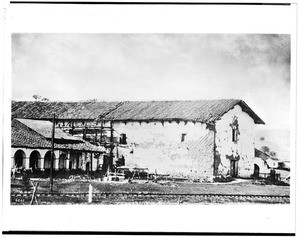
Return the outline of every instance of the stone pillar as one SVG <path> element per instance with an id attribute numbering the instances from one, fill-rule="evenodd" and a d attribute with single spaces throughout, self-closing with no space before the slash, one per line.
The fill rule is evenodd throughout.
<path id="1" fill-rule="evenodd" d="M 53 166 L 54 170 L 58 170 L 59 168 L 59 157 L 55 157 L 53 163 L 54 161 Z"/>
<path id="2" fill-rule="evenodd" d="M 57 171 L 58 169 L 59 171 L 59 161 L 60 151 L 58 150 L 54 150 L 54 154 L 53 165 L 53 169 Z"/>
<path id="3" fill-rule="evenodd" d="M 95 165 L 95 160 L 94 153 L 91 152 L 90 155 L 91 159 L 90 157 L 91 163 L 91 171 L 94 171 L 95 169 L 96 163 Z"/>
<path id="4" fill-rule="evenodd" d="M 29 169 L 30 167 L 29 168 L 30 165 L 29 160 L 30 162 L 30 158 L 29 157 L 25 157 L 24 161 L 23 159 L 23 164 L 25 169 Z"/>
<path id="5" fill-rule="evenodd" d="M 95 157 L 95 153 L 91 153 L 92 161 L 92 170 L 95 171 L 97 170 L 98 164 L 98 160 L 96 155 Z"/>
<path id="6" fill-rule="evenodd" d="M 81 159 L 81 164 L 80 162 L 81 166 L 81 169 L 85 171 L 86 169 L 86 165 L 85 167 L 87 157 L 86 154 L 86 152 L 82 152 Z"/>
<path id="7" fill-rule="evenodd" d="M 69 170 L 70 155 L 70 153 L 71 152 L 67 151 L 65 163 L 65 169 L 68 170 Z"/>
<path id="8" fill-rule="evenodd" d="M 104 162 L 104 155 L 102 154 L 100 154 L 98 158 L 97 165 L 97 167 L 101 167 L 101 170 Z"/>
<path id="9" fill-rule="evenodd" d="M 15 162 L 14 157 L 15 156 L 11 157 L 11 168 L 14 168 L 15 166 Z"/>
<path id="10" fill-rule="evenodd" d="M 91 166 L 91 171 L 95 171 L 95 167 L 96 165 L 95 160 L 96 160 L 94 156 L 94 153 L 91 152 L 90 155 L 91 153 L 91 164 L 92 168 Z"/>
<path id="11" fill-rule="evenodd" d="M 44 157 L 40 157 L 42 158 L 38 159 L 38 168 L 43 171 L 44 171 Z"/>

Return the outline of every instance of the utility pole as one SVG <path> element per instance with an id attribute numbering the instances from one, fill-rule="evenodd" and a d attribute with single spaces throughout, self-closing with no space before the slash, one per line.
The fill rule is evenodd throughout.
<path id="1" fill-rule="evenodd" d="M 103 120 L 101 120 L 101 124 L 100 133 L 100 145 L 104 144 L 103 143 Z"/>
<path id="2" fill-rule="evenodd" d="M 95 132 L 94 143 L 96 144 L 98 140 L 97 137 L 98 137 L 97 128 L 95 128 Z"/>
<path id="3" fill-rule="evenodd" d="M 51 152 L 50 169 L 50 192 L 54 191 L 53 190 L 53 168 L 54 152 L 54 145 L 55 129 L 55 112 L 53 115 L 53 120 L 52 133 L 51 148 Z"/>
<path id="4" fill-rule="evenodd" d="M 111 120 L 110 125 L 110 165 L 111 167 L 109 168 L 112 168 L 113 162 L 113 150 L 114 146 L 113 141 L 113 124 Z"/>

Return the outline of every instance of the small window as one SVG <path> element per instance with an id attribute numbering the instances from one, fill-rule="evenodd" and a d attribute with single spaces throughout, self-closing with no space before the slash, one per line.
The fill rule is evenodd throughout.
<path id="1" fill-rule="evenodd" d="M 120 144 L 127 144 L 127 139 L 126 134 L 120 134 Z"/>
<path id="2" fill-rule="evenodd" d="M 181 137 L 181 142 L 184 142 L 185 140 L 186 134 L 182 134 Z"/>
<path id="3" fill-rule="evenodd" d="M 238 142 L 239 138 L 240 132 L 238 128 L 232 128 L 232 141 L 234 142 Z"/>
<path id="4" fill-rule="evenodd" d="M 232 131 L 232 140 L 233 142 L 237 142 L 237 129 L 233 128 Z"/>
<path id="5" fill-rule="evenodd" d="M 232 142 L 236 142 L 234 143 L 238 142 L 240 133 L 239 130 L 239 126 L 238 122 L 237 117 L 234 116 L 232 124 L 230 124 L 230 125 L 232 129 Z"/>

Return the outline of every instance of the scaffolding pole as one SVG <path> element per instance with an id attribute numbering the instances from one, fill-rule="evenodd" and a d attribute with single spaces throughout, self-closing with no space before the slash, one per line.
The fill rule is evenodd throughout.
<path id="1" fill-rule="evenodd" d="M 51 148 L 51 152 L 50 169 L 50 192 L 54 191 L 53 190 L 53 168 L 54 152 L 54 145 L 55 129 L 55 112 L 53 115 L 53 120 L 52 131 Z"/>

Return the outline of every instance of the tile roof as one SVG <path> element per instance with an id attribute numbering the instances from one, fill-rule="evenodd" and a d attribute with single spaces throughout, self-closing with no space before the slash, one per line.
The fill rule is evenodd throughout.
<path id="1" fill-rule="evenodd" d="M 249 114 L 253 119 L 255 123 L 260 124 L 265 124 L 250 108 L 245 102 L 241 100 L 229 99 L 223 100 L 209 100 L 187 101 L 139 101 L 125 102 L 120 106 L 106 115 L 105 118 L 107 120 L 122 120 L 120 121 L 129 120 L 181 120 L 201 122 L 205 123 L 215 121 L 221 118 L 224 114 L 230 110 L 236 105 L 240 105 L 243 111 Z"/>
<path id="2" fill-rule="evenodd" d="M 274 157 L 273 157 L 266 153 L 260 150 L 255 148 L 255 157 L 261 158 L 262 160 L 267 161 L 265 160 L 269 159 L 277 161 L 278 159 Z"/>
<path id="3" fill-rule="evenodd" d="M 208 100 L 186 101 L 136 101 L 114 102 L 34 102 L 12 101 L 12 118 L 50 119 L 51 119 L 54 112 L 58 119 L 93 119 L 91 120 L 102 118 L 109 120 L 119 121 L 130 120 L 181 120 L 201 122 L 211 122 L 219 119 L 236 105 L 241 106 L 242 110 L 250 115 L 256 124 L 264 124 L 263 120 L 243 101 L 235 99 L 223 99 L 219 100 Z"/>
<path id="4" fill-rule="evenodd" d="M 13 119 L 12 123 L 11 132 L 11 147 L 17 147 L 41 149 L 51 149 L 51 139 L 45 137 L 34 129 L 26 125 L 23 120 Z M 54 144 L 54 149 L 69 150 L 85 151 L 96 152 L 104 152 L 105 148 L 98 146 L 93 145 L 81 139 L 69 140 L 57 138 L 57 143 Z M 40 121 L 43 122 L 45 121 Z"/>
<path id="5" fill-rule="evenodd" d="M 52 137 L 52 122 L 44 120 L 40 120 L 24 119 L 15 119 L 17 120 L 24 124 L 28 127 L 35 131 L 46 138 L 51 139 Z M 59 128 L 55 128 L 55 139 L 67 140 L 78 141 L 83 141 L 81 138 L 75 137 L 64 132 L 60 129 Z"/>
<path id="6" fill-rule="evenodd" d="M 40 119 L 44 119 L 48 120 L 53 118 L 53 113 L 55 113 L 57 118 L 62 119 L 76 119 L 93 120 L 99 116 L 99 115 L 104 114 L 115 108 L 119 102 L 50 102 L 28 101 L 12 101 L 12 118 Z"/>

